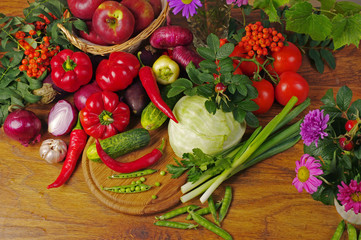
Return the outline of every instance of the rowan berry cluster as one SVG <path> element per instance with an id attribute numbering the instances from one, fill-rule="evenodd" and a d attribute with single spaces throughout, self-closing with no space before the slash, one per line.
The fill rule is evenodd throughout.
<path id="1" fill-rule="evenodd" d="M 269 51 L 276 52 L 280 50 L 284 45 L 284 40 L 285 40 L 284 36 L 273 28 L 266 28 L 262 26 L 261 22 L 257 22 L 253 24 L 252 23 L 248 24 L 245 28 L 246 34 L 241 40 L 238 44 L 243 47 L 248 56 L 252 57 L 256 54 L 259 56 L 265 56 L 269 54 Z"/>
<path id="2" fill-rule="evenodd" d="M 60 50 L 60 46 L 52 46 L 49 41 L 50 37 L 46 36 L 42 37 L 38 37 L 36 30 L 30 30 L 28 36 L 24 31 L 19 31 L 15 34 L 15 38 L 16 38 L 20 46 L 24 51 L 25 56 L 24 57 L 19 68 L 20 71 L 25 71 L 28 76 L 33 78 L 37 78 L 41 76 L 46 70 L 50 72 L 50 61 L 53 56 L 57 54 Z M 37 42 L 38 38 L 40 38 L 41 42 Z M 36 46 L 35 48 L 32 46 Z"/>
<path id="3" fill-rule="evenodd" d="M 41 30 L 39 31 L 46 30 L 47 25 L 51 23 L 51 21 L 43 14 L 39 14 L 39 17 L 43 19 L 46 22 L 41 21 L 37 21 L 32 24 L 34 25 L 36 30 Z M 54 15 L 50 12 L 48 13 L 54 20 L 57 19 L 55 15 Z"/>

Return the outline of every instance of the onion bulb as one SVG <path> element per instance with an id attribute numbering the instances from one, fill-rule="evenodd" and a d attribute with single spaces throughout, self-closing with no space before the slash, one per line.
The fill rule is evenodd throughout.
<path id="1" fill-rule="evenodd" d="M 77 120 L 77 111 L 73 105 L 69 102 L 66 100 L 59 100 L 52 108 L 50 111 L 48 118 L 48 132 L 55 136 L 60 136 L 68 134 L 71 131 L 75 124 Z"/>

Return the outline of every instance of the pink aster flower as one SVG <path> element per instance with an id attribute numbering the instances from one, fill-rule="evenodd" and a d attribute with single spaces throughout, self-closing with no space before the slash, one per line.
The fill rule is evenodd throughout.
<path id="1" fill-rule="evenodd" d="M 226 2 L 228 5 L 233 4 L 237 5 L 239 7 L 243 6 L 241 5 L 246 5 L 248 4 L 248 0 L 226 0 Z"/>
<path id="2" fill-rule="evenodd" d="M 202 4 L 200 0 L 168 0 L 170 9 L 171 8 L 173 8 L 173 14 L 175 15 L 182 11 L 182 16 L 188 18 L 191 16 L 192 16 L 197 13 L 196 9 L 202 6 Z"/>
<path id="3" fill-rule="evenodd" d="M 318 146 L 318 142 L 320 138 L 322 139 L 328 135 L 325 131 L 327 127 L 327 124 L 329 120 L 329 116 L 328 114 L 324 115 L 322 110 L 317 109 L 309 112 L 305 117 L 300 127 L 300 135 L 301 135 L 305 145 L 309 146 L 314 142 L 316 147 Z"/>
<path id="4" fill-rule="evenodd" d="M 354 213 L 356 214 L 361 213 L 361 183 L 357 183 L 357 181 L 355 180 L 351 180 L 349 185 L 346 185 L 342 180 L 341 185 L 338 185 L 339 194 L 338 192 L 337 197 L 337 198 L 345 208 L 346 213 L 348 210 L 353 209 Z"/>
<path id="5" fill-rule="evenodd" d="M 292 183 L 300 193 L 304 188 L 308 193 L 312 194 L 317 191 L 317 189 L 322 183 L 323 182 L 315 177 L 319 175 L 320 175 L 324 174 L 323 173 L 322 169 L 320 169 L 321 165 L 320 162 L 311 156 L 307 154 L 304 154 L 299 161 L 296 161 L 296 169 L 295 167 L 296 176 L 293 181 Z"/>

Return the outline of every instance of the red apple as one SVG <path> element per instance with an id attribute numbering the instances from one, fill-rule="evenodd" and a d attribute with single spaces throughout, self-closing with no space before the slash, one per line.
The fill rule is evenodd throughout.
<path id="1" fill-rule="evenodd" d="M 67 0 L 68 6 L 70 11 L 74 16 L 84 20 L 91 20 L 94 12 L 101 3 L 105 1 L 106 0 Z"/>
<path id="2" fill-rule="evenodd" d="M 122 0 L 122 4 L 128 8 L 133 14 L 135 18 L 135 32 L 138 33 L 145 29 L 154 19 L 154 11 L 150 3 L 146 0 Z"/>
<path id="3" fill-rule="evenodd" d="M 162 8 L 161 0 L 147 0 L 151 5 L 153 9 L 155 18 L 157 18 L 161 12 Z"/>
<path id="4" fill-rule="evenodd" d="M 94 30 L 92 26 L 92 22 L 90 21 L 86 21 L 86 22 L 88 29 L 89 33 L 87 33 L 83 31 L 79 31 L 79 35 L 84 39 L 95 44 L 102 45 L 108 45 Z"/>
<path id="5" fill-rule="evenodd" d="M 98 6 L 93 15 L 92 21 L 92 25 L 94 30 L 106 43 L 111 44 L 119 44 L 124 42 L 128 40 L 133 33 L 135 24 L 135 19 L 131 11 L 126 7 L 118 2 L 114 1 L 106 1 Z"/>

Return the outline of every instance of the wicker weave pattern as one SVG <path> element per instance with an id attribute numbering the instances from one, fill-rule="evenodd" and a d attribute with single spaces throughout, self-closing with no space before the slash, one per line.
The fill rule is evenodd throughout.
<path id="1" fill-rule="evenodd" d="M 133 53 L 138 49 L 142 42 L 148 38 L 154 31 L 164 24 L 169 11 L 169 8 L 167 0 L 161 0 L 162 4 L 162 10 L 158 17 L 145 29 L 140 33 L 134 37 L 121 44 L 106 46 L 97 45 L 90 42 L 77 36 L 73 32 L 69 32 L 63 25 L 59 24 L 57 25 L 64 33 L 69 41 L 76 47 L 82 51 L 96 55 L 104 55 L 108 54 L 112 52 L 121 51 Z"/>

